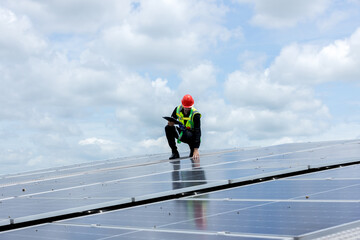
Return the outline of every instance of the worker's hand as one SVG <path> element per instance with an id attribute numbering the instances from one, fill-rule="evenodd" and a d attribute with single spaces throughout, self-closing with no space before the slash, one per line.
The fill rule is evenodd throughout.
<path id="1" fill-rule="evenodd" d="M 194 150 L 192 159 L 194 160 L 194 163 L 200 163 L 200 157 L 199 153 L 198 148 L 195 148 Z"/>
<path id="2" fill-rule="evenodd" d="M 168 121 L 168 125 L 170 126 L 174 126 L 176 124 L 173 122 Z"/>

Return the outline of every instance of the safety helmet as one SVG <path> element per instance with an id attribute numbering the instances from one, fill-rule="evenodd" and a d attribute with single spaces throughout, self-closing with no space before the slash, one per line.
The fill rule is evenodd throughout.
<path id="1" fill-rule="evenodd" d="M 187 94 L 183 97 L 181 102 L 183 107 L 186 108 L 191 108 L 194 104 L 194 100 L 191 95 Z"/>

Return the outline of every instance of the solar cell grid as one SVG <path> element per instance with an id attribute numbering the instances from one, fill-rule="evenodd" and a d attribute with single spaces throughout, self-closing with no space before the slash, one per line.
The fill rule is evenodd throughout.
<path id="1" fill-rule="evenodd" d="M 164 228 L 170 231 L 176 230 L 181 231 L 205 230 L 212 232 L 228 232 L 236 234 L 250 234 L 269 237 L 273 235 L 280 237 L 296 236 L 317 230 L 359 220 L 360 204 L 360 198 L 352 202 L 347 202 L 348 198 L 338 192 L 348 185 L 348 181 L 337 184 L 315 184 L 322 181 L 318 180 L 304 189 L 299 181 L 283 180 L 277 180 L 212 193 L 184 199 L 171 201 L 88 217 L 65 221 L 61 224 L 95 224 L 123 226 L 142 227 L 149 227 Z M 341 201 L 312 201 L 313 196 L 319 195 L 324 191 L 336 198 L 342 195 Z M 294 189 L 287 197 L 280 196 L 287 201 L 279 201 L 275 198 L 276 193 L 271 192 L 278 188 L 280 193 L 284 193 Z M 352 167 L 346 167 L 349 172 L 353 171 Z M 345 168 L 340 170 L 346 174 Z M 284 190 L 283 183 L 288 186 Z M 346 188 L 350 192 L 354 191 L 350 188 Z M 309 183 L 308 179 L 302 182 Z M 274 187 L 269 187 L 270 183 Z M 117 219 L 115 224 L 113 219 Z"/>
<path id="2" fill-rule="evenodd" d="M 127 209 L 64 221 L 44 226 L 42 231 L 46 230 L 49 237 L 65 229 L 78 228 L 76 237 L 86 238 L 87 228 L 98 229 L 98 233 L 107 229 L 115 229 L 120 232 L 113 235 L 106 231 L 111 239 L 124 239 L 121 231 L 127 231 L 125 239 L 140 239 L 145 236 L 168 237 L 172 236 L 176 239 L 181 236 L 193 237 L 189 232 L 199 231 L 195 236 L 201 235 L 205 239 L 223 239 L 224 235 L 231 239 L 235 236 L 246 239 L 244 235 L 266 239 L 288 239 L 317 230 L 359 220 L 360 207 L 359 202 L 346 202 L 347 198 L 343 195 L 342 201 L 328 202 L 315 202 L 303 195 L 303 189 L 296 185 L 297 181 L 278 180 L 271 183 L 278 184 L 295 184 L 293 188 L 298 191 L 298 197 L 287 198 L 288 201 L 277 201 L 272 198 L 268 198 L 265 192 L 263 197 L 264 201 L 250 201 L 257 198 L 253 196 L 260 193 L 266 188 L 261 188 L 256 191 L 248 191 L 247 199 L 240 198 L 238 193 L 254 187 L 253 185 L 236 188 L 179 200 L 174 200 Z M 338 192 L 339 186 L 334 186 L 330 188 L 332 196 L 339 196 Z M 219 194 L 223 197 L 228 195 L 228 199 L 218 199 Z M 313 190 L 313 194 L 317 194 L 320 187 Z M 259 185 L 265 185 L 268 183 L 260 183 Z M 351 172 L 351 167 L 346 168 Z M 303 201 L 294 201 L 299 199 Z"/>
<path id="3" fill-rule="evenodd" d="M 205 239 L 292 239 L 303 234 L 359 220 L 360 184 L 359 165 L 278 180 L 269 181 L 182 199 L 168 201 L 95 215 L 9 232 L 0 233 L 0 237 L 26 236 L 28 230 L 38 237 L 36 230 L 46 234 L 46 239 L 50 239 L 56 235 L 85 240 L 89 232 L 94 231 L 93 239 L 139 239 L 148 236 L 160 239 L 172 238 Z M 166 196 L 185 191 L 197 191 L 210 186 L 223 185 L 227 183 L 276 175 L 280 173 L 288 173 L 311 166 L 323 166 L 358 160 L 360 150 L 358 141 L 340 141 L 334 142 L 290 144 L 245 150 L 239 149 L 202 154 L 201 167 L 195 167 L 188 158 L 170 163 L 164 155 L 145 157 L 118 159 L 55 169 L 15 175 L 0 178 L 0 224 L 9 224 L 9 218 L 22 219 L 41 213 L 46 215 L 55 211 L 70 211 L 84 210 L 88 206 L 105 206 L 127 202 L 144 200 L 159 196 Z"/>

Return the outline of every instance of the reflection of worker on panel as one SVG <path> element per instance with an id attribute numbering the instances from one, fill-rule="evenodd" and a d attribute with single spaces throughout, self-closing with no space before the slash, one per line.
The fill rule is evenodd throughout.
<path id="1" fill-rule="evenodd" d="M 190 170 L 180 170 L 180 161 L 175 161 L 177 162 L 172 162 L 174 170 L 172 173 L 173 189 L 178 189 L 183 188 L 190 187 L 207 183 L 204 170 L 201 168 L 194 168 Z M 198 229 L 206 229 L 206 207 L 207 201 L 198 200 L 194 199 L 194 200 L 187 199 L 186 201 L 180 201 L 179 204 L 185 204 L 186 210 L 187 215 L 189 219 L 193 219 Z"/>
<path id="2" fill-rule="evenodd" d="M 177 189 L 194 186 L 204 184 L 208 183 L 206 181 L 205 173 L 203 169 L 199 167 L 195 167 L 190 170 L 180 170 L 180 161 L 174 161 L 172 162 L 174 171 L 172 172 L 173 188 L 173 189 Z M 193 165 L 195 165 L 194 162 Z"/>

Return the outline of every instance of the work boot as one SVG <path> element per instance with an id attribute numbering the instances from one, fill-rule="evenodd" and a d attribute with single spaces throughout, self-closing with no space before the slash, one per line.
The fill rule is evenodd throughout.
<path id="1" fill-rule="evenodd" d="M 171 159 L 175 159 L 180 158 L 179 152 L 178 151 L 175 151 L 171 153 L 173 154 L 169 157 L 170 161 Z"/>

